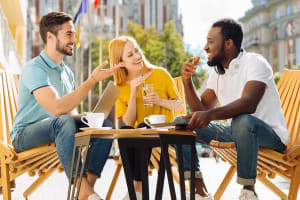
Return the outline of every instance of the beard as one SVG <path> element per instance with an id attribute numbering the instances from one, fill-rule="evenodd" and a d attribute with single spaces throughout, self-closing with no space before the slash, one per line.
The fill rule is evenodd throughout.
<path id="1" fill-rule="evenodd" d="M 222 62 L 225 58 L 224 45 L 224 41 L 222 45 L 222 46 L 218 54 L 214 57 L 213 57 L 211 61 L 207 61 L 208 66 L 213 67 L 218 66 L 222 66 L 221 62 L 222 64 Z"/>
<path id="2" fill-rule="evenodd" d="M 65 55 L 72 56 L 73 54 L 73 50 L 67 50 L 67 49 L 66 45 L 67 45 L 69 44 L 64 45 L 62 43 L 59 39 L 57 39 L 56 50 L 61 53 Z"/>

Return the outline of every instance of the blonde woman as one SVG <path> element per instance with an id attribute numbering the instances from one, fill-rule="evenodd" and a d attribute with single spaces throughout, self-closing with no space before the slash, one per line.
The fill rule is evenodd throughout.
<path id="1" fill-rule="evenodd" d="M 140 127 L 145 126 L 144 122 L 144 118 L 150 115 L 161 114 L 166 115 L 166 121 L 170 122 L 174 120 L 173 110 L 181 110 L 182 106 L 182 102 L 179 97 L 179 95 L 174 82 L 171 76 L 164 68 L 155 66 L 148 62 L 139 48 L 136 42 L 133 38 L 126 36 L 121 36 L 111 41 L 109 45 L 109 49 L 110 65 L 114 67 L 119 67 L 115 75 L 115 79 L 117 86 L 120 91 L 120 95 L 117 100 L 116 105 L 116 115 L 125 123 L 126 127 Z M 142 187 L 139 161 L 141 156 L 147 156 L 148 160 L 150 159 L 151 149 L 144 154 L 133 149 L 129 149 L 130 163 L 134 181 L 134 185 L 138 200 L 143 198 L 141 198 Z M 142 90 L 142 86 L 147 84 L 153 84 L 154 92 L 143 98 Z M 144 104 L 152 104 L 152 106 L 144 106 Z M 129 199 L 129 197 L 125 197 L 125 199 Z"/>

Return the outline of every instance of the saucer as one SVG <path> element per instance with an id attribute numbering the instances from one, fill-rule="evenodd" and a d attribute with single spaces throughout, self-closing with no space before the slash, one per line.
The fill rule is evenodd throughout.
<path id="1" fill-rule="evenodd" d="M 108 130 L 112 129 L 112 127 L 108 127 L 94 128 L 88 127 L 84 127 L 82 128 L 78 128 L 83 131 L 94 130 Z"/>

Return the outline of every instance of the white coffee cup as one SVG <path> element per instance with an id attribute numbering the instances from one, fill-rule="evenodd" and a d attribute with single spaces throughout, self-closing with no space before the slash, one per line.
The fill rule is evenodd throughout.
<path id="1" fill-rule="evenodd" d="M 144 124 L 145 122 L 148 126 L 152 126 L 150 125 L 153 124 L 165 123 L 166 119 L 166 115 L 150 115 L 149 117 L 145 117 L 144 120 Z"/>
<path id="2" fill-rule="evenodd" d="M 85 113 L 85 115 L 81 116 L 81 121 L 85 124 L 89 126 L 91 128 L 101 128 L 103 124 L 104 120 L 104 113 L 97 113 L 87 112 L 89 113 Z"/>

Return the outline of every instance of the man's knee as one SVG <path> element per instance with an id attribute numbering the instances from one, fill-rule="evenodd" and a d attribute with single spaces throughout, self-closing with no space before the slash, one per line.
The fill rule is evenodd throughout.
<path id="1" fill-rule="evenodd" d="M 253 121 L 254 117 L 248 114 L 242 114 L 240 115 L 239 115 L 235 117 L 233 117 L 231 124 L 233 129 L 237 128 L 240 129 L 244 127 L 248 127 L 253 125 L 254 119 Z"/>
<path id="2" fill-rule="evenodd" d="M 231 124 L 233 133 L 234 133 L 236 138 L 237 137 L 249 136 L 249 132 L 252 132 L 252 130 L 254 126 L 254 117 L 248 114 L 242 114 L 233 118 Z"/>
<path id="3" fill-rule="evenodd" d="M 76 124 L 74 118 L 69 115 L 62 115 L 58 117 L 57 118 L 55 121 L 54 128 L 58 130 L 57 132 L 63 131 L 64 130 L 68 130 L 66 131 L 74 134 L 75 133 L 77 128 L 76 129 Z"/>

